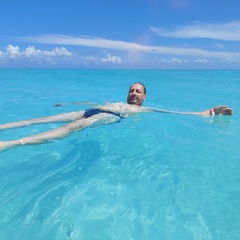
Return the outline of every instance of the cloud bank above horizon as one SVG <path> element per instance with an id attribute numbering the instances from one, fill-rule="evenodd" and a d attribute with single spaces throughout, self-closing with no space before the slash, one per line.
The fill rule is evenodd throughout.
<path id="1" fill-rule="evenodd" d="M 154 33 L 156 37 L 160 38 L 160 43 L 162 38 L 175 39 L 212 39 L 212 49 L 206 49 L 194 46 L 188 43 L 171 45 L 163 44 L 153 44 L 155 45 L 142 44 L 137 41 L 135 42 L 120 40 L 116 40 L 92 36 L 78 35 L 78 36 L 58 34 L 46 34 L 35 36 L 22 36 L 10 37 L 13 41 L 21 43 L 29 43 L 39 45 L 43 48 L 50 45 L 61 46 L 55 47 L 51 50 L 41 50 L 37 47 L 32 45 L 21 51 L 18 45 L 9 44 L 6 48 L 6 51 L 0 51 L 0 60 L 6 59 L 11 60 L 24 59 L 39 60 L 46 61 L 56 65 L 58 58 L 65 61 L 72 61 L 76 65 L 78 63 L 87 65 L 92 62 L 96 65 L 103 64 L 107 67 L 107 64 L 115 64 L 122 65 L 132 63 L 133 65 L 139 62 L 146 62 L 149 56 L 153 54 L 159 63 L 169 62 L 180 63 L 192 62 L 199 63 L 207 63 L 210 59 L 215 59 L 222 62 L 235 63 L 240 63 L 240 51 L 233 50 L 226 47 L 229 42 L 240 42 L 240 21 L 225 22 L 227 23 L 211 24 L 196 22 L 190 25 L 179 26 L 174 28 L 167 28 L 149 27 L 149 32 Z M 90 49 L 100 49 L 102 55 L 95 56 L 93 53 L 84 55 L 78 51 L 78 47 L 86 47 Z M 75 46 L 74 50 L 67 49 Z M 127 57 L 131 54 L 131 58 Z"/>

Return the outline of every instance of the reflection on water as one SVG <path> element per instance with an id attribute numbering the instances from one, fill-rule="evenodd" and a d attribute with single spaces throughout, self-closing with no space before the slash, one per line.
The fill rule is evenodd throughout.
<path id="1" fill-rule="evenodd" d="M 74 146 L 68 154 L 59 158 L 60 156 L 49 153 L 43 153 L 35 155 L 34 158 L 28 159 L 22 162 L 19 167 L 15 169 L 7 175 L 3 175 L 5 179 L 1 192 L 6 193 L 1 195 L 0 202 L 2 213 L 6 216 L 5 221 L 1 221 L 3 231 L 2 234 L 7 239 L 16 239 L 17 236 L 21 237 L 23 235 L 29 236 L 34 236 L 39 229 L 40 225 L 46 225 L 50 220 L 52 229 L 54 229 L 55 222 L 54 217 L 61 208 L 64 203 L 66 194 L 73 189 L 77 189 L 80 182 L 83 182 L 87 175 L 88 170 L 101 156 L 101 150 L 98 142 L 94 141 L 86 141 L 79 144 L 72 143 Z M 19 224 L 24 225 L 23 232 L 19 228 Z M 55 157 L 58 161 L 53 161 Z M 11 181 L 6 181 L 7 177 Z M 53 164 L 49 163 L 51 160 Z M 43 165 L 46 163 L 47 167 Z"/>

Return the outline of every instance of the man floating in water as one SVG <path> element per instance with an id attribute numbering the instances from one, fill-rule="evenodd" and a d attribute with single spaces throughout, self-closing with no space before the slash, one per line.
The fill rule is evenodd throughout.
<path id="1" fill-rule="evenodd" d="M 63 114 L 15 122 L 8 123 L 0 125 L 0 130 L 12 128 L 17 128 L 35 124 L 58 122 L 68 122 L 68 123 L 58 128 L 30 136 L 15 140 L 0 142 L 0 150 L 4 150 L 10 148 L 25 145 L 47 143 L 49 140 L 65 138 L 74 132 L 79 131 L 87 127 L 95 127 L 95 126 L 117 122 L 124 118 L 143 112 L 159 112 L 163 113 L 186 114 L 205 116 L 214 115 L 232 115 L 233 111 L 232 109 L 225 106 L 220 106 L 199 112 L 183 112 L 171 111 L 153 108 L 141 107 L 146 98 L 146 88 L 142 83 L 136 82 L 130 86 L 127 98 L 127 104 L 122 102 L 114 103 L 108 103 L 104 105 L 91 104 L 93 108 L 83 111 L 72 112 Z M 62 106 L 65 104 L 55 104 L 55 106 Z"/>

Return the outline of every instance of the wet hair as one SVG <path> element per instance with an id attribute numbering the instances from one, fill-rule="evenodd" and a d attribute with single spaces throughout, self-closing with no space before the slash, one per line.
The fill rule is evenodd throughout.
<path id="1" fill-rule="evenodd" d="M 146 89 L 143 83 L 139 82 L 134 82 L 130 87 L 130 89 L 132 85 L 137 84 L 141 85 L 142 86 L 144 90 L 144 94 L 146 94 Z"/>

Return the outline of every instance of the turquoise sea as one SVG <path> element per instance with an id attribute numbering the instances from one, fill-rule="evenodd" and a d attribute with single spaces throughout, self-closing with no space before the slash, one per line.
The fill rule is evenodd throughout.
<path id="1" fill-rule="evenodd" d="M 182 111 L 200 111 L 219 105 L 227 105 L 235 110 L 233 116 L 222 116 L 206 117 L 157 113 L 142 113 L 113 124 L 84 129 L 62 140 L 55 140 L 47 144 L 18 147 L 0 152 L 0 240 L 65 240 L 69 239 L 92 240 L 229 240 L 240 240 L 240 71 L 185 71 L 131 70 L 58 70 L 36 69 L 0 69 L 0 124 L 84 109 L 89 107 L 85 105 L 67 105 L 63 107 L 53 107 L 54 103 L 83 101 L 100 103 L 126 101 L 129 86 L 136 81 L 142 81 L 147 89 L 147 99 L 143 106 Z M 60 126 L 62 123 L 50 123 L 0 131 L 0 141 L 16 139 Z"/>

